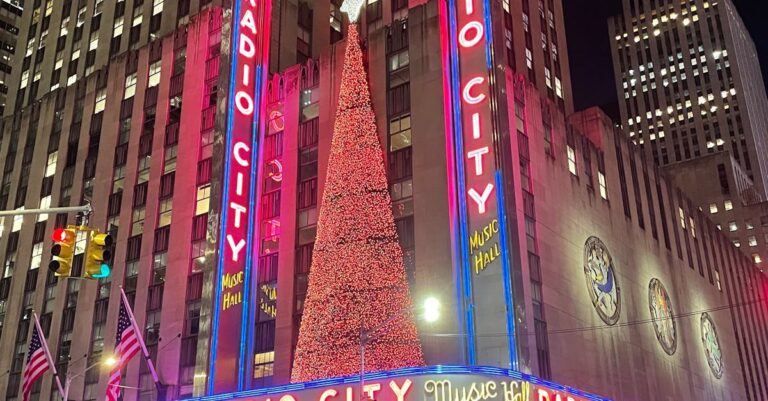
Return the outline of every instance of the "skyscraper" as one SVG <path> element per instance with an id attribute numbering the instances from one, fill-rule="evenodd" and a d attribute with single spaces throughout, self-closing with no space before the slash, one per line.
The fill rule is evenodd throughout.
<path id="1" fill-rule="evenodd" d="M 654 1 L 650 0 L 623 0 L 623 13 L 608 21 L 615 74 L 616 91 L 618 95 L 622 122 L 632 140 L 639 145 L 661 166 L 692 159 L 727 150 L 754 182 L 763 200 L 768 186 L 768 102 L 754 43 L 731 0 Z"/>
<path id="2" fill-rule="evenodd" d="M 23 9 L 21 4 L 14 0 L 5 0 L 0 3 L 0 116 L 4 114 L 6 103 L 6 98 L 9 88 L 9 81 L 11 77 L 11 69 L 16 49 L 19 30 L 19 24 Z"/>

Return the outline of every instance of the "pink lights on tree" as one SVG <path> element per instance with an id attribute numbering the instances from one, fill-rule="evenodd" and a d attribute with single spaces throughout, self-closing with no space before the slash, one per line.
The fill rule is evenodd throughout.
<path id="1" fill-rule="evenodd" d="M 324 378 L 359 374 L 361 331 L 368 331 L 411 306 L 411 302 L 401 248 L 398 243 L 384 166 L 384 161 L 371 104 L 369 88 L 358 39 L 357 25 L 350 24 L 327 174 L 320 213 L 307 294 L 292 373 L 292 382 L 302 382 Z M 425 364 L 412 314 L 406 314 L 401 318 L 395 319 L 368 341 L 365 352 L 367 371 L 378 371 Z"/>

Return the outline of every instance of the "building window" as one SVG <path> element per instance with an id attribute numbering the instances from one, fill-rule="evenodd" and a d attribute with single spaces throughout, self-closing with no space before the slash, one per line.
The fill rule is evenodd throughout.
<path id="1" fill-rule="evenodd" d="M 167 226 L 171 224 L 172 212 L 172 198 L 168 198 L 160 201 L 157 227 L 163 227 Z"/>
<path id="2" fill-rule="evenodd" d="M 40 200 L 40 204 L 39 208 L 42 209 L 47 209 L 51 207 L 52 196 L 50 195 L 44 197 Z M 38 222 L 45 221 L 48 219 L 48 214 L 39 214 L 37 220 Z"/>
<path id="3" fill-rule="evenodd" d="M 757 246 L 757 240 L 755 236 L 749 236 L 748 239 L 748 243 L 750 247 L 754 247 Z"/>
<path id="4" fill-rule="evenodd" d="M 606 200 L 608 199 L 607 194 L 607 189 L 606 178 L 604 174 L 604 173 L 599 171 L 598 174 L 598 178 L 600 194 L 601 197 Z"/>
<path id="5" fill-rule="evenodd" d="M 395 151 L 406 147 L 411 146 L 411 119 L 409 115 L 408 115 L 390 120 L 390 151 Z"/>
<path id="6" fill-rule="evenodd" d="M 206 184 L 197 188 L 196 200 L 196 204 L 195 215 L 200 215 L 208 213 L 210 205 L 210 193 L 211 189 L 210 184 Z"/>
<path id="7" fill-rule="evenodd" d="M 151 284 L 160 284 L 165 282 L 165 277 L 167 265 L 167 252 L 162 252 L 158 253 L 155 253 L 153 260 L 152 279 Z"/>
<path id="8" fill-rule="evenodd" d="M 149 181 L 150 170 L 151 164 L 151 155 L 147 155 L 139 158 L 138 169 L 137 185 L 145 183 Z"/>
<path id="9" fill-rule="evenodd" d="M 142 234 L 143 232 L 144 223 L 146 211 L 145 207 L 141 207 L 133 210 L 132 217 L 132 224 L 131 235 L 133 236 Z"/>
<path id="10" fill-rule="evenodd" d="M 100 113 L 101 112 L 105 109 L 106 103 L 106 95 L 107 97 L 106 89 L 100 89 L 97 91 L 96 98 L 94 108 L 94 114 Z"/>
<path id="11" fill-rule="evenodd" d="M 732 241 L 733 245 L 738 248 L 740 248 L 741 245 L 740 240 L 736 239 Z"/>
<path id="12" fill-rule="evenodd" d="M 684 210 L 682 208 L 678 208 L 679 221 L 680 221 L 681 228 L 685 230 L 686 228 L 686 223 Z"/>
<path id="13" fill-rule="evenodd" d="M 160 81 L 161 67 L 161 61 L 153 62 L 149 67 L 149 76 L 148 83 L 147 87 L 150 88 L 159 85 Z"/>
<path id="14" fill-rule="evenodd" d="M 732 221 L 728 223 L 729 230 L 730 232 L 734 232 L 738 230 L 738 227 L 736 222 L 734 221 Z"/>
<path id="15" fill-rule="evenodd" d="M 58 155 L 58 151 L 54 151 L 54 152 L 48 154 L 48 158 L 46 166 L 45 175 L 45 177 L 49 177 L 53 176 L 56 172 L 57 160 Z"/>
<path id="16" fill-rule="evenodd" d="M 39 242 L 34 244 L 32 250 L 32 254 L 30 264 L 30 269 L 38 269 L 41 265 L 43 250 L 43 242 Z"/>
<path id="17" fill-rule="evenodd" d="M 753 253 L 752 256 L 752 260 L 753 258 L 754 263 L 758 264 L 762 263 L 762 260 L 760 255 L 756 253 Z"/>
<path id="18" fill-rule="evenodd" d="M 691 217 L 689 217 L 689 225 L 691 234 L 693 238 L 696 238 L 696 228 L 694 219 Z"/>
<path id="19" fill-rule="evenodd" d="M 728 211 L 733 209 L 733 205 L 731 200 L 726 200 L 724 203 L 724 208 L 727 212 Z"/>
<path id="20" fill-rule="evenodd" d="M 571 174 L 575 176 L 577 175 L 577 168 L 575 152 L 574 148 L 569 145 L 567 146 L 568 168 L 568 169 Z"/>
<path id="21" fill-rule="evenodd" d="M 126 76 L 125 80 L 125 84 L 124 99 L 129 99 L 135 95 L 137 80 L 137 73 L 133 73 Z"/>
<path id="22" fill-rule="evenodd" d="M 709 210 L 711 214 L 715 214 L 718 213 L 718 207 L 717 203 L 711 203 L 709 206 Z"/>
<path id="23" fill-rule="evenodd" d="M 201 272 L 205 264 L 206 256 L 205 257 L 206 246 L 206 242 L 203 238 L 203 240 L 195 241 L 192 244 L 191 256 L 192 264 L 191 268 L 193 273 Z"/>

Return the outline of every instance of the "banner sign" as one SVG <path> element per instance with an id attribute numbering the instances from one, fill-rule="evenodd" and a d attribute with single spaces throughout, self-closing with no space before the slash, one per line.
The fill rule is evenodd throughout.
<path id="1" fill-rule="evenodd" d="M 251 358 L 245 355 L 245 345 L 249 326 L 247 308 L 249 304 L 249 293 L 251 270 L 252 230 L 255 213 L 255 179 L 257 172 L 259 115 L 262 109 L 264 71 L 267 55 L 267 40 L 264 35 L 265 0 L 237 0 L 233 3 L 230 84 L 228 104 L 220 228 L 216 283 L 211 334 L 211 354 L 207 393 L 212 394 L 242 389 L 247 365 Z"/>
<path id="2" fill-rule="evenodd" d="M 457 281 L 463 285 L 460 292 L 465 310 L 464 320 L 467 337 L 467 360 L 469 364 L 489 365 L 517 369 L 517 360 L 514 325 L 514 309 L 511 293 L 511 280 L 506 235 L 501 176 L 497 153 L 495 112 L 497 107 L 494 91 L 494 79 L 491 46 L 490 2 L 486 0 L 449 0 L 447 6 L 441 10 L 447 22 L 443 32 L 443 47 L 450 54 L 444 54 L 444 74 L 450 74 L 450 78 L 444 80 L 447 101 L 451 106 L 446 108 L 451 117 L 446 127 L 449 145 L 452 149 L 455 166 L 452 172 L 455 187 L 453 196 L 458 199 L 458 223 L 453 232 L 459 247 L 458 261 L 460 276 Z"/>
<path id="3" fill-rule="evenodd" d="M 421 368 L 410 368 L 367 374 L 364 389 L 360 388 L 359 377 L 351 377 L 328 379 L 312 382 L 257 389 L 211 397 L 194 398 L 188 401 L 211 401 L 225 399 L 236 401 L 360 401 L 362 393 L 371 400 L 382 401 L 611 401 L 573 388 L 541 380 L 535 377 L 504 369 L 487 367 L 433 366 Z"/>

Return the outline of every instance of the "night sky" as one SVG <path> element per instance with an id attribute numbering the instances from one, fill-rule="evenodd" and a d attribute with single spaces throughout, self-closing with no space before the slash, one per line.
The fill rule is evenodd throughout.
<path id="1" fill-rule="evenodd" d="M 566 26 L 576 111 L 597 105 L 604 108 L 608 114 L 617 119 L 619 113 L 614 84 L 607 20 L 612 15 L 621 13 L 621 0 L 562 0 L 566 15 Z M 765 24 L 763 10 L 764 2 L 759 0 L 733 0 L 746 24 L 757 47 L 763 69 L 764 81 L 768 83 L 768 24 Z"/>

